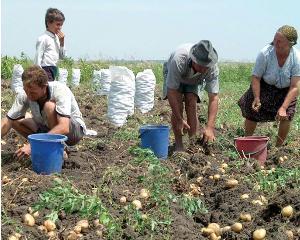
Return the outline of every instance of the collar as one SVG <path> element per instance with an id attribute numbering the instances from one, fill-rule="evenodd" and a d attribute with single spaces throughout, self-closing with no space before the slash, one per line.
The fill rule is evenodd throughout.
<path id="1" fill-rule="evenodd" d="M 45 34 L 46 34 L 51 37 L 54 38 L 55 38 L 56 35 L 53 33 L 47 30 L 46 29 Z"/>

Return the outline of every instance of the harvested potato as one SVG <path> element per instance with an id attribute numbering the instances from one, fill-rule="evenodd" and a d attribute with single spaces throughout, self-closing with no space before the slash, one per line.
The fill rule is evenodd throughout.
<path id="1" fill-rule="evenodd" d="M 237 232 L 235 233 L 240 233 L 242 231 L 243 227 L 243 225 L 241 223 L 237 222 L 238 223 L 234 223 L 231 227 L 232 231 Z"/>
<path id="2" fill-rule="evenodd" d="M 46 220 L 45 222 L 44 220 L 44 225 L 46 228 L 48 232 L 54 231 L 56 228 L 56 226 L 54 222 L 50 220 Z"/>
<path id="3" fill-rule="evenodd" d="M 55 231 L 49 231 L 47 234 L 48 237 L 50 238 L 54 238 L 56 235 Z"/>
<path id="4" fill-rule="evenodd" d="M 204 236 L 208 236 L 213 233 L 214 233 L 214 229 L 208 228 L 203 228 L 202 227 L 201 232 Z"/>
<path id="5" fill-rule="evenodd" d="M 253 234 L 253 240 L 263 240 L 265 238 L 266 234 L 266 230 L 264 229 L 258 229 L 254 231 Z"/>
<path id="6" fill-rule="evenodd" d="M 288 239 L 289 240 L 293 240 L 294 238 L 294 236 L 293 231 L 289 230 L 286 230 L 285 232 Z"/>
<path id="7" fill-rule="evenodd" d="M 26 225 L 30 226 L 34 226 L 35 225 L 35 221 L 34 217 L 30 214 L 28 214 L 28 213 L 24 215 L 23 220 Z"/>
<path id="8" fill-rule="evenodd" d="M 225 233 L 230 231 L 231 229 L 231 227 L 230 226 L 226 226 L 222 228 L 221 229 L 221 235 L 223 235 Z"/>
<path id="9" fill-rule="evenodd" d="M 47 233 L 48 232 L 45 226 L 44 225 L 40 225 L 39 227 L 38 225 L 38 230 L 43 233 Z"/>
<path id="10" fill-rule="evenodd" d="M 100 225 L 100 220 L 99 219 L 95 219 L 93 222 L 93 223 L 95 227 L 99 227 L 101 224 Z"/>
<path id="11" fill-rule="evenodd" d="M 200 175 L 196 180 L 197 183 L 201 183 L 203 179 L 202 175 L 201 177 Z"/>
<path id="12" fill-rule="evenodd" d="M 18 238 L 14 235 L 10 235 L 8 238 L 8 240 L 18 240 L 20 238 Z"/>
<path id="13" fill-rule="evenodd" d="M 242 221 L 249 222 L 252 220 L 251 214 L 247 213 L 241 213 L 240 216 L 240 218 Z"/>
<path id="14" fill-rule="evenodd" d="M 244 199 L 242 200 L 247 199 L 249 198 L 249 194 L 242 194 L 240 197 L 240 199 Z"/>
<path id="15" fill-rule="evenodd" d="M 263 204 L 267 205 L 268 204 L 268 200 L 262 195 L 261 194 L 258 198 L 258 200 L 260 200 Z"/>
<path id="16" fill-rule="evenodd" d="M 221 232 L 219 224 L 215 223 L 211 223 L 206 227 L 212 229 L 217 236 L 219 236 Z"/>
<path id="17" fill-rule="evenodd" d="M 284 207 L 281 212 L 282 216 L 285 217 L 290 218 L 293 214 L 293 207 L 289 205 L 285 207 Z"/>
<path id="18" fill-rule="evenodd" d="M 33 212 L 32 208 L 30 207 L 29 206 L 27 210 L 29 214 L 32 214 Z"/>
<path id="19" fill-rule="evenodd" d="M 67 237 L 67 240 L 77 240 L 78 238 L 77 234 L 73 231 L 70 231 Z"/>
<path id="20" fill-rule="evenodd" d="M 14 232 L 14 236 L 18 238 L 18 239 L 21 238 L 22 235 L 21 234 L 16 232 L 15 234 Z"/>
<path id="21" fill-rule="evenodd" d="M 235 179 L 228 179 L 225 184 L 226 187 L 228 188 L 232 188 L 237 186 L 238 185 L 238 181 Z"/>
<path id="22" fill-rule="evenodd" d="M 213 234 L 210 234 L 210 240 L 220 240 L 221 238 L 221 236 L 217 236 L 215 233 L 211 233 Z"/>
<path id="23" fill-rule="evenodd" d="M 96 233 L 97 236 L 102 237 L 103 236 L 103 232 L 101 230 L 97 230 Z"/>
<path id="24" fill-rule="evenodd" d="M 21 181 L 24 182 L 28 182 L 28 178 L 22 178 Z"/>
<path id="25" fill-rule="evenodd" d="M 218 174 L 215 174 L 213 177 L 214 180 L 218 180 L 222 177 Z"/>
<path id="26" fill-rule="evenodd" d="M 81 233 L 81 229 L 82 231 L 81 226 L 77 225 L 76 225 L 73 230 L 76 234 Z"/>
<path id="27" fill-rule="evenodd" d="M 5 184 L 11 181 L 10 177 L 9 179 L 8 176 L 3 176 L 2 181 L 3 184 Z"/>
<path id="28" fill-rule="evenodd" d="M 126 203 L 127 200 L 125 196 L 122 196 L 120 199 L 120 203 Z"/>
<path id="29" fill-rule="evenodd" d="M 262 206 L 264 204 L 259 200 L 253 200 L 252 203 L 254 205 L 258 205 Z"/>
<path id="30" fill-rule="evenodd" d="M 221 163 L 221 167 L 224 169 L 225 169 L 229 166 L 228 165 L 227 163 L 223 163 L 222 165 Z"/>
<path id="31" fill-rule="evenodd" d="M 88 230 L 89 226 L 88 220 L 84 219 L 85 220 L 82 220 L 78 222 L 77 222 L 76 226 L 80 226 L 81 228 L 81 232 L 86 232 Z"/>
<path id="32" fill-rule="evenodd" d="M 149 191 L 148 190 L 143 188 L 143 189 L 140 190 L 140 197 L 144 199 L 145 199 L 149 198 L 150 194 L 149 196 Z"/>
<path id="33" fill-rule="evenodd" d="M 40 217 L 39 216 L 39 212 L 37 211 L 32 214 L 34 218 Z"/>
<path id="34" fill-rule="evenodd" d="M 134 200 L 132 203 L 138 211 L 140 209 L 142 208 L 142 205 L 140 201 L 138 200 Z"/>

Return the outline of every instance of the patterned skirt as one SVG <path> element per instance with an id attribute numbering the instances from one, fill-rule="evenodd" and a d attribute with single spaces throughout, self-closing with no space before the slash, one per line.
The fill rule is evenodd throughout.
<path id="1" fill-rule="evenodd" d="M 289 87 L 280 89 L 272 85 L 267 84 L 263 79 L 261 79 L 260 90 L 260 95 L 261 107 L 259 111 L 260 112 L 256 112 L 252 109 L 252 105 L 254 98 L 253 92 L 251 86 L 250 87 L 239 100 L 238 104 L 242 112 L 242 116 L 247 119 L 256 122 L 262 122 L 275 121 L 275 118 L 279 109 L 283 103 L 289 91 Z M 295 98 L 290 104 L 287 109 L 287 114 L 290 121 L 293 119 L 296 109 L 297 98 Z"/>

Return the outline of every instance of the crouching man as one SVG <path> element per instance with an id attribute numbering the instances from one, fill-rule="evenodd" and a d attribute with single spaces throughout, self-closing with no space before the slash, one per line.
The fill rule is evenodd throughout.
<path id="1" fill-rule="evenodd" d="M 71 146 L 77 144 L 83 137 L 86 131 L 86 127 L 77 103 L 73 94 L 69 88 L 60 82 L 48 82 L 48 77 L 45 71 L 39 66 L 33 65 L 25 70 L 22 75 L 22 79 L 24 88 L 24 92 L 18 94 L 11 108 L 7 114 L 6 118 L 2 119 L 1 124 L 1 137 L 5 136 L 11 128 L 15 129 L 19 134 L 26 138 L 31 134 L 36 133 L 43 133 L 62 134 L 68 137 L 66 144 Z M 17 158 L 21 158 L 25 156 L 29 156 L 31 152 L 30 144 L 26 144 L 16 151 Z M 32 118 L 25 118 L 25 114 L 28 109 L 31 109 Z"/>

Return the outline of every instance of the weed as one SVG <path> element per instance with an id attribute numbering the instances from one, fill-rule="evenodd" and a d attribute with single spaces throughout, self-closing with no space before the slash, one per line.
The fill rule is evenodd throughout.
<path id="1" fill-rule="evenodd" d="M 96 150 L 102 150 L 106 143 L 105 140 L 98 138 L 94 139 L 87 139 L 84 144 L 84 146 L 91 150 L 95 151 Z"/>
<path id="2" fill-rule="evenodd" d="M 2 226 L 9 225 L 13 226 L 14 228 L 15 226 L 16 232 L 21 233 L 23 232 L 22 226 L 16 221 L 8 216 L 6 212 L 2 208 L 1 215 L 1 220 Z"/>
<path id="3" fill-rule="evenodd" d="M 45 217 L 55 222 L 58 218 L 58 213 L 63 210 L 68 214 L 77 213 L 83 217 L 93 218 L 98 217 L 101 223 L 106 227 L 108 236 L 114 236 L 117 232 L 119 228 L 118 224 L 112 217 L 102 202 L 98 197 L 79 193 L 79 191 L 68 183 L 63 183 L 61 179 L 56 179 L 54 186 L 41 194 L 40 193 L 39 201 L 33 205 L 34 211 L 38 211 L 44 209 L 50 209 L 50 213 Z"/>
<path id="4" fill-rule="evenodd" d="M 249 176 L 244 179 L 247 181 L 259 185 L 259 189 L 264 191 L 267 192 L 274 192 L 279 188 L 283 188 L 288 182 L 292 182 L 295 186 L 293 187 L 300 188 L 300 168 L 291 169 L 277 168 L 276 167 L 275 171 L 267 170 L 260 171 Z"/>
<path id="5" fill-rule="evenodd" d="M 187 213 L 187 215 L 191 216 L 197 213 L 207 213 L 208 211 L 205 206 L 201 199 L 191 196 L 187 195 L 183 195 L 179 200 L 179 201 L 181 205 L 185 210 Z"/>
<path id="6" fill-rule="evenodd" d="M 135 218 L 135 224 L 138 224 L 137 229 L 143 229 L 145 226 L 152 231 L 156 231 L 156 229 L 165 229 L 163 226 L 167 226 L 171 224 L 172 220 L 170 207 L 171 203 L 175 198 L 173 194 L 170 192 L 171 186 L 170 170 L 167 167 L 162 165 L 160 160 L 156 157 L 152 151 L 148 149 L 142 149 L 138 147 L 133 147 L 129 149 L 129 152 L 135 156 L 132 161 L 133 165 L 143 166 L 147 167 L 147 172 L 143 175 L 138 177 L 138 180 L 143 184 L 141 185 L 146 186 L 150 193 L 150 197 L 147 201 L 146 207 L 151 213 L 152 219 L 150 216 L 146 223 L 139 221 L 139 216 L 131 212 L 131 218 Z M 166 228 L 167 232 L 168 228 Z"/>
<path id="7" fill-rule="evenodd" d="M 123 127 L 123 128 L 118 129 L 118 131 L 116 131 L 113 137 L 113 138 L 124 141 L 134 140 L 138 140 L 138 136 L 139 136 L 137 131 L 135 129 L 131 129 L 127 127 L 128 128 Z"/>

